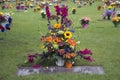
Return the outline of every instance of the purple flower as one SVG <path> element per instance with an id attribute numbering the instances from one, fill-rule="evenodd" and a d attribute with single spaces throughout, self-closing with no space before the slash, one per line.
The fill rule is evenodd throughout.
<path id="1" fill-rule="evenodd" d="M 65 52 L 70 52 L 71 51 L 70 48 L 65 48 Z"/>
<path id="2" fill-rule="evenodd" d="M 15 7 L 17 8 L 15 9 L 20 10 L 20 6 L 19 5 Z"/>
<path id="3" fill-rule="evenodd" d="M 36 69 L 41 67 L 40 66 L 39 64 L 38 64 L 36 64 L 31 67 Z"/>
<path id="4" fill-rule="evenodd" d="M 91 56 L 92 55 L 92 51 L 87 49 L 88 48 L 84 49 L 83 52 L 81 49 L 78 53 L 79 55 L 86 60 L 90 61 L 91 63 L 93 60 Z"/>
<path id="5" fill-rule="evenodd" d="M 76 31 L 74 30 L 68 30 L 73 33 Z"/>
<path id="6" fill-rule="evenodd" d="M 91 56 L 87 56 L 89 57 L 85 57 L 83 58 L 91 62 L 94 61 Z"/>
<path id="7" fill-rule="evenodd" d="M 61 42 L 60 41 L 59 46 L 64 46 L 65 44 L 65 42 Z"/>
<path id="8" fill-rule="evenodd" d="M 51 15 L 50 11 L 48 6 L 46 6 L 46 13 L 48 20 L 50 19 Z"/>
<path id="9" fill-rule="evenodd" d="M 113 10 L 106 10 L 106 15 L 111 15 L 113 12 Z"/>
<path id="10" fill-rule="evenodd" d="M 64 19 L 67 15 L 68 17 L 68 11 L 66 6 L 63 6 L 61 9 L 61 15 Z"/>
<path id="11" fill-rule="evenodd" d="M 28 62 L 34 62 L 34 55 L 30 55 L 29 53 L 28 58 Z"/>
<path id="12" fill-rule="evenodd" d="M 4 16 L 0 16 L 0 23 L 7 21 L 6 20 Z"/>
<path id="13" fill-rule="evenodd" d="M 43 53 L 43 57 L 47 57 L 47 53 L 43 52 L 42 55 Z"/>
<path id="14" fill-rule="evenodd" d="M 5 9 L 5 5 L 3 5 L 2 8 L 3 11 Z"/>
<path id="15" fill-rule="evenodd" d="M 56 11 L 56 14 L 57 16 L 60 15 L 60 7 L 57 5 L 55 6 L 54 7 Z"/>
<path id="16" fill-rule="evenodd" d="M 41 56 L 41 54 L 37 53 L 36 52 L 33 56 L 33 57 L 37 58 L 37 57 Z"/>
<path id="17" fill-rule="evenodd" d="M 52 27 L 49 23 L 48 26 L 48 30 L 52 30 Z"/>
<path id="18" fill-rule="evenodd" d="M 92 51 L 87 49 L 87 48 L 82 51 L 81 49 L 78 53 L 84 55 L 88 54 L 92 55 Z"/>

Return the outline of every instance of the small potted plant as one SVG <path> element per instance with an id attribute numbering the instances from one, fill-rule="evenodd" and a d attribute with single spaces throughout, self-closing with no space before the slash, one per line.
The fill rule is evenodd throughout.
<path id="1" fill-rule="evenodd" d="M 82 28 L 85 28 L 83 29 L 87 28 L 89 23 L 91 19 L 88 17 L 82 17 L 80 20 L 80 22 L 82 26 Z"/>
<path id="2" fill-rule="evenodd" d="M 46 14 L 44 10 L 41 10 L 40 14 L 41 13 L 42 18 L 46 18 Z"/>
<path id="3" fill-rule="evenodd" d="M 72 14 L 76 14 L 76 8 L 72 8 Z"/>

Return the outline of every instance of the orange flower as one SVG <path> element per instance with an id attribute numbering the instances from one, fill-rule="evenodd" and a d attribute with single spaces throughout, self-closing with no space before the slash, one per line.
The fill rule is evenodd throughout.
<path id="1" fill-rule="evenodd" d="M 46 40 L 45 36 L 42 36 L 41 41 L 43 42 L 47 41 Z"/>
<path id="2" fill-rule="evenodd" d="M 48 36 L 50 37 L 47 37 L 47 40 L 48 42 L 52 42 L 53 40 L 52 36 Z"/>
<path id="3" fill-rule="evenodd" d="M 61 40 L 59 37 L 56 37 L 55 39 L 55 43 L 56 42 L 58 43 L 62 41 Z"/>
<path id="4" fill-rule="evenodd" d="M 64 53 L 64 57 L 68 59 L 72 58 L 71 57 L 71 54 L 69 53 L 65 54 Z"/>
<path id="5" fill-rule="evenodd" d="M 71 53 L 71 57 L 75 57 L 77 55 L 75 53 Z"/>
<path id="6" fill-rule="evenodd" d="M 68 59 L 76 57 L 76 54 L 74 53 L 66 53 L 68 54 L 64 54 L 64 58 L 67 58 Z"/>
<path id="7" fill-rule="evenodd" d="M 70 45 L 75 46 L 76 46 L 76 41 L 71 39 L 67 39 L 67 41 Z"/>

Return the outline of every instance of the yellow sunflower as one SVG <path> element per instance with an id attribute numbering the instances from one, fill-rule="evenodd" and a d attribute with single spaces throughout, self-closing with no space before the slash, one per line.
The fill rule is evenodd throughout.
<path id="1" fill-rule="evenodd" d="M 65 31 L 64 33 L 64 37 L 67 38 L 72 38 L 72 33 L 69 31 Z"/>
<path id="2" fill-rule="evenodd" d="M 60 23 L 56 23 L 56 25 L 55 23 L 53 27 L 56 28 L 60 28 L 61 26 L 61 24 Z"/>

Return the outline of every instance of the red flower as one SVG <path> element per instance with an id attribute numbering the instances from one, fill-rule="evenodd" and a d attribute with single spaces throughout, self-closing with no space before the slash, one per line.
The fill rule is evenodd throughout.
<path id="1" fill-rule="evenodd" d="M 0 29 L 2 29 L 4 27 L 0 25 Z"/>
<path id="2" fill-rule="evenodd" d="M 92 51 L 87 49 L 87 48 L 83 50 L 84 51 L 80 50 L 79 53 L 80 54 L 84 55 L 88 54 L 92 55 Z"/>
<path id="3" fill-rule="evenodd" d="M 46 41 L 46 37 L 44 36 L 42 36 L 41 41 L 44 42 Z"/>
<path id="4" fill-rule="evenodd" d="M 93 60 L 91 56 L 92 55 L 92 51 L 87 49 L 88 48 L 84 49 L 83 52 L 81 49 L 78 53 L 79 55 L 86 60 L 90 61 L 91 63 Z"/>
<path id="5" fill-rule="evenodd" d="M 48 19 L 50 19 L 51 15 L 50 11 L 48 6 L 46 6 L 46 14 Z"/>
<path id="6" fill-rule="evenodd" d="M 60 15 L 60 7 L 57 5 L 55 6 L 54 7 L 56 11 L 56 14 L 57 16 Z"/>
<path id="7" fill-rule="evenodd" d="M 34 62 L 34 55 L 30 55 L 29 53 L 28 58 L 28 62 Z"/>
<path id="8" fill-rule="evenodd" d="M 40 65 L 38 64 L 36 64 L 31 67 L 33 68 L 37 68 L 35 69 L 40 68 Z"/>
<path id="9" fill-rule="evenodd" d="M 62 41 L 61 40 L 59 37 L 56 37 L 55 39 L 55 43 L 56 42 L 58 43 Z"/>
<path id="10" fill-rule="evenodd" d="M 67 39 L 67 41 L 70 45 L 75 46 L 76 46 L 76 41 L 71 39 Z"/>
<path id="11" fill-rule="evenodd" d="M 87 56 L 89 57 L 85 57 L 83 58 L 91 62 L 94 61 L 91 56 Z"/>
<path id="12" fill-rule="evenodd" d="M 60 49 L 59 51 L 60 55 L 62 55 L 66 52 L 65 51 L 64 49 Z"/>

